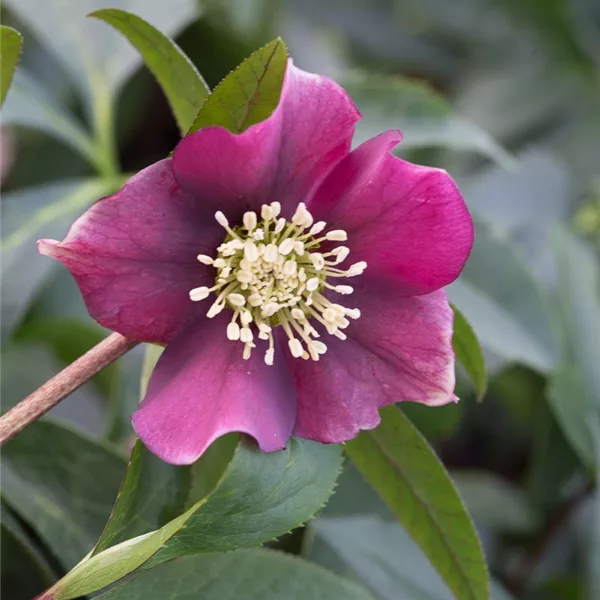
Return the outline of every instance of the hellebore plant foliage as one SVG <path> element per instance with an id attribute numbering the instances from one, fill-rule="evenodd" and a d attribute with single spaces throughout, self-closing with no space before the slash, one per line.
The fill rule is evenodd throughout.
<path id="1" fill-rule="evenodd" d="M 443 287 L 458 277 L 473 244 L 473 225 L 459 190 L 445 171 L 411 164 L 389 153 L 402 140 L 399 131 L 385 132 L 351 151 L 354 125 L 361 117 L 348 95 L 331 79 L 299 70 L 289 59 L 278 106 L 269 117 L 237 135 L 220 126 L 207 126 L 181 139 L 172 156 L 144 169 L 113 196 L 100 200 L 74 224 L 64 241 L 41 240 L 38 249 L 66 265 L 77 281 L 91 316 L 104 326 L 134 340 L 166 345 L 139 410 L 131 417 L 137 434 L 156 455 L 173 464 L 192 464 L 216 438 L 233 431 L 252 435 L 264 452 L 283 449 L 292 435 L 324 443 L 342 443 L 379 424 L 378 408 L 397 401 L 413 401 L 435 406 L 454 401 L 454 354 L 452 348 L 452 313 Z"/>
<path id="2" fill-rule="evenodd" d="M 112 8 L 92 14 L 116 27 L 140 52 L 166 92 L 181 131 L 189 131 L 168 156 L 129 178 L 119 191 L 96 201 L 70 228 L 64 240 L 41 239 L 38 251 L 63 263 L 75 278 L 90 316 L 114 334 L 79 360 L 88 360 L 76 383 L 67 369 L 57 376 L 68 391 L 45 404 L 40 414 L 139 341 L 165 347 L 150 377 L 142 376 L 143 401 L 130 417 L 137 440 L 111 515 L 102 514 L 103 531 L 92 532 L 97 542 L 82 561 L 38 598 L 64 600 L 90 594 L 118 582 L 106 596 L 144 580 L 145 574 L 168 580 L 174 559 L 188 556 L 192 570 L 212 569 L 224 552 L 235 550 L 230 561 L 274 562 L 269 552 L 246 552 L 307 522 L 329 499 L 341 469 L 343 442 L 350 458 L 412 536 L 458 598 L 487 599 L 489 578 L 475 529 L 445 469 L 420 433 L 401 411 L 389 404 L 411 402 L 434 407 L 455 402 L 455 352 L 481 395 L 487 385 L 481 350 L 467 320 L 450 306 L 444 288 L 458 277 L 470 254 L 474 237 L 472 220 L 457 186 L 445 171 L 404 161 L 392 153 L 403 137 L 398 130 L 385 131 L 352 149 L 352 141 L 361 115 L 349 95 L 334 80 L 296 68 L 279 38 L 253 54 L 210 93 L 194 66 L 171 40 L 136 16 Z M 74 448 L 90 449 L 72 431 L 51 454 L 44 450 L 57 425 L 37 423 L 24 436 L 7 448 L 7 474 L 15 480 L 21 453 L 39 454 L 43 464 Z M 329 573 L 315 573 L 315 583 L 328 597 L 369 598 L 367 592 Z M 51 519 L 39 527 L 41 538 L 71 548 L 70 531 L 63 535 Z M 298 561 L 288 582 L 276 582 L 281 597 L 287 597 L 307 565 Z M 27 415 L 28 403 L 61 386 L 42 387 L 9 413 Z M 8 435 L 5 416 L 0 429 L 4 442 L 32 421 L 34 417 Z M 72 465 L 85 472 L 84 451 Z M 84 549 L 76 546 L 66 571 Z M 6 501 L 18 503 L 9 489 Z"/>

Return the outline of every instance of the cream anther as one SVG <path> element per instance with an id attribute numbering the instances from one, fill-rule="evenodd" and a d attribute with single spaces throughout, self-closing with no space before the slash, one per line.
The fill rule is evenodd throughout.
<path id="1" fill-rule="evenodd" d="M 243 222 L 244 226 L 249 232 L 253 231 L 256 227 L 257 223 L 257 218 L 256 213 L 252 212 L 245 212 L 243 218 Z"/>
<path id="2" fill-rule="evenodd" d="M 294 247 L 294 240 L 290 238 L 288 238 L 279 244 L 279 253 L 284 256 L 288 255 L 293 249 Z"/>
<path id="3" fill-rule="evenodd" d="M 231 304 L 236 307 L 240 307 L 244 306 L 246 302 L 246 298 L 241 294 L 237 293 L 230 293 L 227 298 L 230 303 Z"/>
<path id="4" fill-rule="evenodd" d="M 197 260 L 201 263 L 207 265 L 212 265 L 213 263 L 213 259 L 209 256 L 201 254 L 197 255 Z"/>
<path id="5" fill-rule="evenodd" d="M 251 263 L 256 262 L 259 257 L 258 248 L 254 241 L 248 240 L 244 245 L 244 255 L 245 259 Z"/>
<path id="6" fill-rule="evenodd" d="M 334 290 L 339 293 L 343 295 L 348 295 L 352 293 L 353 293 L 354 289 L 350 286 L 346 285 L 338 285 L 333 287 Z"/>
<path id="7" fill-rule="evenodd" d="M 238 324 L 234 322 L 230 322 L 227 327 L 227 338 L 232 341 L 236 341 L 240 339 L 240 328 Z"/>
<path id="8" fill-rule="evenodd" d="M 209 296 L 211 290 L 207 287 L 204 286 L 192 289 L 189 293 L 190 299 L 193 301 L 199 301 L 203 300 Z"/>
<path id="9" fill-rule="evenodd" d="M 253 338 L 253 334 L 250 328 L 248 327 L 242 327 L 240 331 L 240 340 L 245 343 L 247 343 L 252 342 Z"/>
<path id="10" fill-rule="evenodd" d="M 266 364 L 270 366 L 274 364 L 274 348 L 270 348 L 266 351 L 264 359 Z"/>
<path id="11" fill-rule="evenodd" d="M 310 291 L 315 291 L 319 287 L 320 281 L 317 277 L 309 278 L 306 282 L 306 289 Z"/>
<path id="12" fill-rule="evenodd" d="M 295 338 L 291 338 L 288 342 L 289 349 L 293 357 L 298 358 L 302 356 L 304 351 L 301 342 Z"/>
<path id="13" fill-rule="evenodd" d="M 264 204 L 261 208 L 261 217 L 265 220 L 272 220 L 274 216 L 274 212 L 272 207 L 269 205 Z"/>
<path id="14" fill-rule="evenodd" d="M 215 214 L 215 218 L 216 220 L 222 227 L 227 228 L 229 225 L 229 223 L 223 212 L 219 211 L 218 210 Z"/>
<path id="15" fill-rule="evenodd" d="M 327 232 L 325 236 L 326 239 L 332 241 L 346 241 L 347 239 L 347 233 L 343 230 L 333 230 L 328 232 Z"/>

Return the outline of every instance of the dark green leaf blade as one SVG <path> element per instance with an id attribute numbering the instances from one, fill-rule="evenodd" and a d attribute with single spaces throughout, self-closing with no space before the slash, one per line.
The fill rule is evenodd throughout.
<path id="1" fill-rule="evenodd" d="M 485 395 L 487 387 L 487 376 L 484 357 L 478 338 L 467 320 L 461 312 L 452 304 L 454 316 L 452 345 L 457 359 L 463 366 L 469 376 L 477 394 L 477 398 L 480 402 Z"/>
<path id="2" fill-rule="evenodd" d="M 420 546 L 457 598 L 468 600 L 487 600 L 489 596 L 488 574 L 480 543 L 472 522 L 450 478 L 428 443 L 404 415 L 394 405 L 381 410 L 382 421 L 377 429 L 363 432 L 356 438 L 345 445 L 346 452 L 367 480 L 378 492 L 392 510 L 408 532 Z"/>
<path id="3" fill-rule="evenodd" d="M 12 82 L 12 78 L 18 62 L 22 49 L 22 37 L 20 33 L 11 27 L 0 25 L 0 53 L 1 57 L 0 66 L 0 107 L 4 102 L 4 100 Z"/>
<path id="4" fill-rule="evenodd" d="M 72 567 L 93 547 L 110 512 L 125 466 L 123 459 L 108 448 L 80 435 L 73 430 L 48 421 L 37 421 L 3 447 L 2 466 L 2 496 L 13 510 L 29 523 L 52 550 L 66 568 Z"/>
<path id="5" fill-rule="evenodd" d="M 329 600 L 333 599 L 354 600 L 373 600 L 372 596 L 359 586 L 302 559 L 278 552 L 264 549 L 252 549 L 226 553 L 210 554 L 203 556 L 188 557 L 136 573 L 132 578 L 95 598 L 105 600 L 163 600 L 170 597 L 179 600 L 195 600 L 199 598 L 239 598 L 267 600 Z"/>
<path id="6" fill-rule="evenodd" d="M 146 563 L 146 568 L 190 554 L 216 552 L 256 546 L 281 535 L 311 518 L 322 506 L 331 494 L 341 466 L 341 452 L 339 446 L 320 444 L 292 438 L 285 450 L 269 454 L 259 451 L 254 443 L 244 440 L 239 444 L 230 465 L 214 490 L 207 498 L 202 497 L 159 529 L 122 542 L 84 560 L 51 589 L 52 600 L 67 600 L 97 591 L 115 582 Z"/>
<path id="7" fill-rule="evenodd" d="M 278 105 L 288 57 L 286 46 L 281 38 L 277 38 L 252 54 L 245 60 L 218 85 L 209 96 L 201 108 L 190 129 L 189 134 L 203 127 L 216 125 L 224 127 L 235 133 L 240 133 L 252 125 L 266 119 Z"/>
<path id="8" fill-rule="evenodd" d="M 145 63 L 161 85 L 172 109 L 182 135 L 188 131 L 210 91 L 204 80 L 193 64 L 173 40 L 138 16 L 123 10 L 110 8 L 92 12 L 89 16 L 102 20 L 120 31 L 140 53 Z"/>

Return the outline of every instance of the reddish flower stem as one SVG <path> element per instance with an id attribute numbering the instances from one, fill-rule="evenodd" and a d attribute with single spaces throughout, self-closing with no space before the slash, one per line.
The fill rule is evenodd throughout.
<path id="1" fill-rule="evenodd" d="M 140 342 L 128 339 L 117 333 L 113 333 L 63 370 L 11 409 L 0 418 L 0 447 L 9 440 L 39 418 L 104 368 L 112 363 Z"/>

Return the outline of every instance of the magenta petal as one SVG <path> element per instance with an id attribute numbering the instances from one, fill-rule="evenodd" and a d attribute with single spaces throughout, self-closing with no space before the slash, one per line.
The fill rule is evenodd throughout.
<path id="1" fill-rule="evenodd" d="M 444 291 L 440 290 L 427 295 L 406 297 L 380 292 L 358 290 L 352 297 L 353 305 L 361 309 L 362 316 L 345 330 L 349 337 L 344 342 L 332 337 L 323 338 L 328 347 L 327 353 L 317 362 L 292 359 L 288 361 L 295 377 L 298 391 L 298 414 L 294 434 L 315 441 L 335 443 L 351 439 L 362 429 L 373 429 L 380 421 L 378 410 L 381 406 L 401 401 L 412 401 L 434 406 L 458 400 L 453 394 L 454 384 L 454 355 L 451 342 L 453 316 Z"/>
<path id="2" fill-rule="evenodd" d="M 184 138 L 178 145 L 174 154 L 174 173 L 181 186 L 223 211 L 232 222 L 238 222 L 243 212 L 249 209 L 256 210 L 261 204 L 279 200 L 284 207 L 284 214 L 289 215 L 295 205 L 306 197 L 332 168 L 349 152 L 354 126 L 360 115 L 345 91 L 337 84 L 326 77 L 305 72 L 295 67 L 289 60 L 279 104 L 271 116 L 240 134 L 235 134 L 221 127 L 206 127 Z"/>
<path id="3" fill-rule="evenodd" d="M 316 192 L 308 206 L 316 219 L 324 219 L 334 228 L 346 229 L 348 235 L 352 261 L 365 261 L 369 264 L 362 281 L 372 281 L 384 286 L 394 285 L 401 294 L 409 295 L 429 293 L 452 282 L 461 271 L 470 253 L 474 237 L 472 220 L 459 191 L 449 175 L 443 170 L 415 165 L 395 157 L 388 152 L 401 140 L 400 132 L 390 131 L 369 140 L 348 155 L 329 175 Z"/>
<path id="4" fill-rule="evenodd" d="M 137 434 L 149 449 L 163 460 L 175 464 L 188 464 L 194 462 L 216 438 L 233 431 L 249 434 L 256 439 L 261 449 L 268 452 L 284 448 L 293 428 L 296 416 L 296 395 L 289 372 L 284 362 L 276 359 L 275 365 L 270 367 L 265 364 L 263 352 L 257 347 L 248 361 L 242 358 L 242 344 L 227 340 L 225 334 L 229 315 L 223 313 L 214 319 L 201 318 L 169 344 L 151 377 L 147 394 L 139 409 L 131 417 Z"/>
<path id="5" fill-rule="evenodd" d="M 77 281 L 90 315 L 103 326 L 136 340 L 166 343 L 190 316 L 200 309 L 189 300 L 189 289 L 203 285 L 213 285 L 211 269 L 198 263 L 196 256 L 200 253 L 212 253 L 223 237 L 223 232 L 203 205 L 180 189 L 174 180 L 169 160 L 164 160 L 147 168 L 129 180 L 119 192 L 96 203 L 74 223 L 64 241 L 42 240 L 38 243 L 39 251 L 64 263 Z"/>

